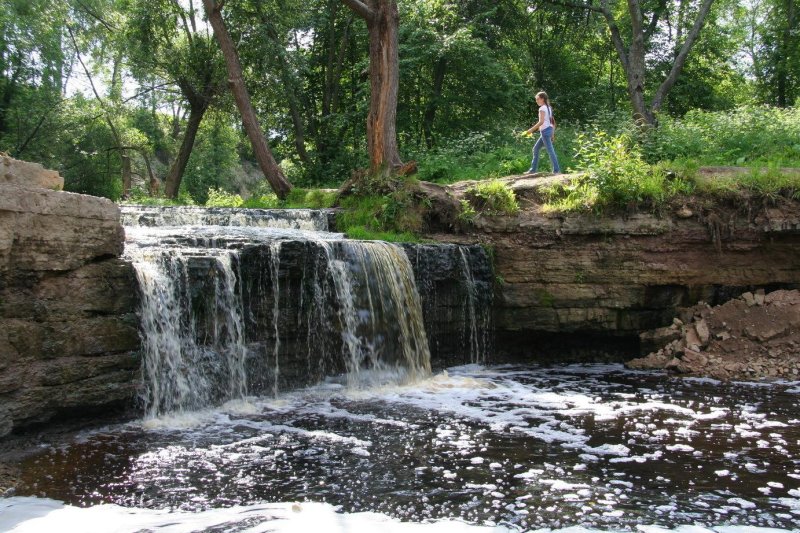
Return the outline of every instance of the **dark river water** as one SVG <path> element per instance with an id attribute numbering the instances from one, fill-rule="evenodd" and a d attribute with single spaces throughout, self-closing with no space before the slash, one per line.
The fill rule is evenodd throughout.
<path id="1" fill-rule="evenodd" d="M 747 531 L 755 528 L 798 529 L 800 514 L 800 383 L 722 383 L 711 380 L 671 378 L 659 373 L 632 372 L 615 365 L 549 367 L 515 366 L 453 368 L 410 386 L 376 385 L 354 390 L 333 382 L 279 397 L 227 404 L 218 410 L 128 424 L 83 434 L 68 442 L 39 450 L 22 461 L 25 487 L 19 497 L 0 500 L 0 530 L 37 531 L 103 531 L 444 531 L 614 530 Z"/>

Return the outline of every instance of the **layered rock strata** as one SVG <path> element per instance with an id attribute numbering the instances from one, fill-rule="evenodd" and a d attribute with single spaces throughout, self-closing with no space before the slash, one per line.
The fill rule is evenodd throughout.
<path id="1" fill-rule="evenodd" d="M 139 366 L 135 279 L 131 266 L 120 260 L 124 234 L 119 222 L 119 211 L 113 202 L 105 199 L 47 189 L 40 186 L 59 189 L 63 183 L 58 175 L 39 166 L 4 157 L 0 190 L 0 436 L 59 416 L 105 410 L 131 402 Z"/>
<path id="2" fill-rule="evenodd" d="M 638 369 L 667 369 L 677 373 L 708 376 L 721 379 L 783 378 L 796 379 L 800 373 L 800 291 L 778 290 L 767 294 L 761 289 L 754 293 L 746 292 L 741 297 L 715 307 L 702 303 L 682 311 L 670 326 L 642 333 L 643 345 L 655 350 L 645 357 L 630 361 L 627 366 Z"/>
<path id="3" fill-rule="evenodd" d="M 621 356 L 638 356 L 639 332 L 668 325 L 679 309 L 703 301 L 716 305 L 755 288 L 792 288 L 800 286 L 800 208 L 793 202 L 779 208 L 736 206 L 676 206 L 660 215 L 637 213 L 626 216 L 596 216 L 592 214 L 552 214 L 541 210 L 539 188 L 554 178 L 531 178 L 505 180 L 517 193 L 522 209 L 516 216 L 478 216 L 465 234 L 454 238 L 461 242 L 482 242 L 492 248 L 497 282 L 493 307 L 497 352 L 533 357 L 538 354 L 547 359 L 566 354 L 572 361 L 581 355 L 571 351 L 600 353 L 622 350 Z M 456 199 L 469 185 L 451 190 Z M 433 235 L 440 240 L 453 240 L 453 235 Z"/>

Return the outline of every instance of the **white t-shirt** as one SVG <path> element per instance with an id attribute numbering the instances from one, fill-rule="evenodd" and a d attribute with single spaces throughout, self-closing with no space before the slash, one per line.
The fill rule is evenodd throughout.
<path id="1" fill-rule="evenodd" d="M 540 106 L 539 110 L 540 112 L 544 111 L 544 122 L 539 128 L 540 131 L 549 128 L 554 127 L 551 120 L 552 116 L 552 111 L 549 105 L 545 104 L 545 105 Z"/>

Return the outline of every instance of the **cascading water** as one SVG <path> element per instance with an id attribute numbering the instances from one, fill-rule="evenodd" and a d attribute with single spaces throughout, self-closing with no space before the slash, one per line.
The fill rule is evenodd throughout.
<path id="1" fill-rule="evenodd" d="M 179 209 L 126 207 L 122 210 L 128 233 L 126 254 L 136 268 L 142 293 L 143 375 L 143 397 L 148 417 L 179 411 L 188 411 L 255 394 L 274 394 L 291 387 L 311 383 L 331 375 L 344 373 L 351 387 L 373 379 L 413 380 L 431 373 L 430 353 L 423 315 L 433 315 L 436 310 L 423 311 L 408 250 L 395 244 L 344 240 L 340 234 L 326 232 L 329 214 L 311 211 L 270 211 Z M 460 270 L 471 288 L 463 304 L 468 329 L 482 325 L 476 318 L 476 298 L 467 255 L 462 254 Z M 472 339 L 467 348 L 471 361 L 480 353 L 479 331 L 462 332 L 460 336 Z"/>

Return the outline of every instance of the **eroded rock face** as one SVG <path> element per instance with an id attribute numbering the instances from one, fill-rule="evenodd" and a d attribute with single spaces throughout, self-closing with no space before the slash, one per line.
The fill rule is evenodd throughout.
<path id="1" fill-rule="evenodd" d="M 107 199 L 42 189 L 18 186 L 9 176 L 15 169 L 30 169 L 20 162 L 9 163 L 3 158 L 4 183 L 0 183 L 0 435 L 65 414 L 103 410 L 131 402 L 139 366 L 135 279 L 132 268 L 118 258 L 122 251 L 124 234 L 119 222 L 119 209 Z M 43 170 L 40 183 L 47 185 L 57 180 Z"/>
<path id="2" fill-rule="evenodd" d="M 613 217 L 584 214 L 546 214 L 539 209 L 537 187 L 550 178 L 511 179 L 510 186 L 515 189 L 523 209 L 515 216 L 478 216 L 471 230 L 456 239 L 463 243 L 483 242 L 492 248 L 497 279 L 493 308 L 497 352 L 529 357 L 538 353 L 546 358 L 573 340 L 582 348 L 592 349 L 604 342 L 627 339 L 627 349 L 637 350 L 639 332 L 669 325 L 679 309 L 703 300 L 715 306 L 754 288 L 800 288 L 800 208 L 794 204 L 775 209 L 755 210 L 693 207 L 690 214 L 667 211 L 661 216 L 640 213 Z M 432 236 L 441 240 L 453 240 L 453 235 Z"/>
<path id="3" fill-rule="evenodd" d="M 669 327 L 645 335 L 665 341 L 645 357 L 628 362 L 630 368 L 661 369 L 665 368 L 683 374 L 710 376 L 721 379 L 785 378 L 796 379 L 800 373 L 800 291 L 779 290 L 766 294 L 761 289 L 754 294 L 749 292 L 716 308 L 703 303 L 682 311 L 686 321 L 677 320 Z"/>

